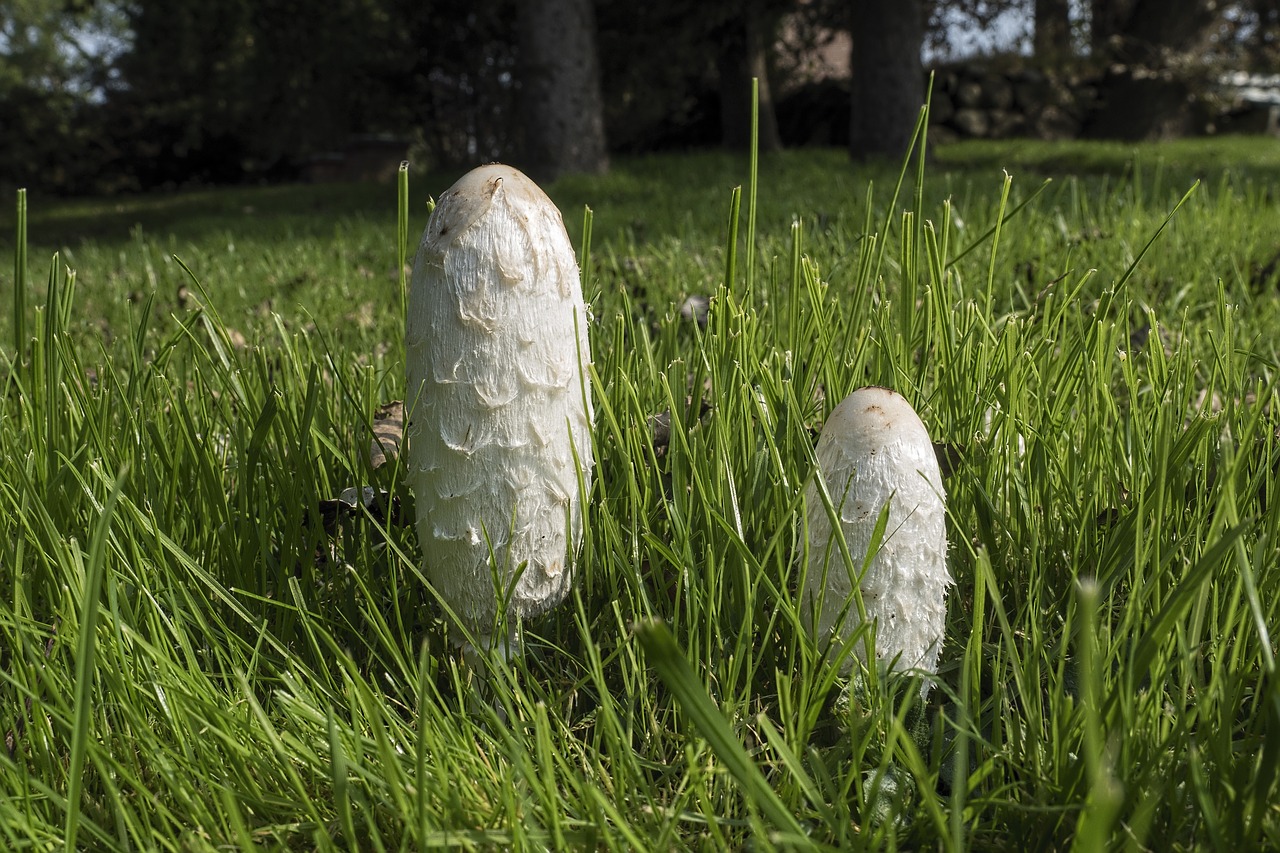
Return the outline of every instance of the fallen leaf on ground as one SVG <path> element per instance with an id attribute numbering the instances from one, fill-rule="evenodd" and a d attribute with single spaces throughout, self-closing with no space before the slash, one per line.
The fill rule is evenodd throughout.
<path id="1" fill-rule="evenodd" d="M 374 438 L 370 450 L 369 458 L 371 467 L 375 469 L 398 457 L 403 438 L 404 414 L 402 401 L 394 401 L 381 406 L 375 411 L 372 427 Z"/>

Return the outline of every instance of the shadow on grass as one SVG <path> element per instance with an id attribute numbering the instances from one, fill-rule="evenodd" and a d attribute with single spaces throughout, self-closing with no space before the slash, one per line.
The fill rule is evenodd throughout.
<path id="1" fill-rule="evenodd" d="M 34 196 L 29 199 L 29 243 L 36 249 L 128 242 L 136 230 L 185 242 L 223 233 L 281 239 L 329 234 L 337 221 L 354 218 L 384 224 L 394 234 L 397 192 L 393 184 L 294 184 L 177 190 L 109 197 L 66 199 Z M 638 242 L 703 235 L 723 236 L 731 187 L 745 183 L 748 172 L 746 153 L 709 150 L 618 157 L 607 176 L 568 176 L 545 188 L 562 212 L 572 240 L 578 242 L 584 205 L 593 208 L 596 240 L 624 235 Z M 1267 137 L 1223 136 L 1150 143 L 1018 140 L 957 142 L 931 149 L 931 173 L 980 178 L 1002 170 L 1057 177 L 1071 175 L 1109 180 L 1159 173 L 1171 186 L 1184 188 L 1197 180 L 1214 180 L 1226 172 L 1248 179 L 1280 183 L 1280 141 Z M 844 150 L 808 148 L 761 156 L 759 210 L 779 220 L 759 224 L 786 228 L 794 215 L 825 216 L 830 209 L 863 199 L 868 181 L 891 188 L 896 164 L 852 165 Z M 420 220 L 427 197 L 440 195 L 466 169 L 414 172 L 410 194 L 412 221 Z M 12 253 L 14 205 L 12 198 L 0 199 L 0 254 Z"/>
<path id="2" fill-rule="evenodd" d="M 1275 181 L 1280 179 L 1280 140 L 1265 136 L 1240 136 L 1233 135 L 1191 138 L 1157 142 L 1132 142 L 1093 140 L 1048 141 L 1024 139 L 993 141 L 965 141 L 949 144 L 936 150 L 936 164 L 946 170 L 1020 169 L 1050 176 L 1065 175 L 1127 177 L 1137 168 L 1148 173 L 1159 168 L 1176 184 L 1189 184 L 1196 180 L 1215 179 L 1228 170 L 1244 177 Z"/>
<path id="3" fill-rule="evenodd" d="M 358 184 L 303 185 L 299 184 L 162 191 L 140 194 L 69 199 L 33 196 L 28 199 L 29 243 L 39 247 L 78 246 L 85 242 L 112 243 L 129 241 L 137 228 L 145 234 L 166 234 L 181 240 L 197 240 L 211 233 L 276 232 L 282 234 L 310 234 L 331 229 L 334 218 L 361 217 L 386 220 L 394 231 L 397 192 L 394 185 Z M 10 198 L 0 203 L 0 247 L 12 250 L 14 206 Z"/>

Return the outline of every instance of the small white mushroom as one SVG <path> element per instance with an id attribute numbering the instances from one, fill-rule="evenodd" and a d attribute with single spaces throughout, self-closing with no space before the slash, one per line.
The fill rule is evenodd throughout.
<path id="1" fill-rule="evenodd" d="M 499 644 L 506 652 L 520 618 L 535 615 L 560 603 L 571 587 L 573 562 L 582 537 L 582 487 L 589 489 L 592 473 L 590 359 L 586 313 L 574 252 L 557 208 L 534 182 L 510 166 L 490 165 L 471 170 L 440 197 L 417 250 L 407 308 L 406 341 L 407 480 L 416 497 L 417 528 L 427 578 L 482 645 Z M 492 634 L 504 597 L 509 635 L 495 638 Z"/>
<path id="2" fill-rule="evenodd" d="M 881 667 L 897 659 L 897 668 L 916 668 L 935 673 L 945 626 L 945 597 L 951 581 L 945 565 L 946 541 L 943 486 L 937 459 L 926 428 L 908 402 L 898 393 L 878 386 L 856 390 L 836 407 L 824 425 L 816 450 L 819 471 L 834 507 L 854 566 L 851 572 L 833 535 L 832 521 L 814 482 L 807 488 L 809 559 L 803 596 L 819 643 L 846 640 L 863 622 L 852 592 L 859 584 L 866 620 L 875 623 L 875 652 Z M 887 503 L 889 509 L 882 539 L 858 584 L 857 575 L 865 562 L 880 517 Z M 857 654 L 865 660 L 864 643 L 857 643 Z"/>

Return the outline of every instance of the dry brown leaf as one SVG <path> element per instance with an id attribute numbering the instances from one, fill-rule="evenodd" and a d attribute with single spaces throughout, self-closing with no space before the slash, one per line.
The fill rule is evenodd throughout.
<path id="1" fill-rule="evenodd" d="M 648 417 L 648 425 L 651 432 L 655 454 L 659 457 L 664 456 L 671 442 L 671 430 L 672 416 L 669 409 Z M 714 407 L 704 399 L 699 401 L 698 416 L 699 420 Z M 693 403 L 693 397 L 686 397 L 686 405 L 691 407 Z"/>
<path id="2" fill-rule="evenodd" d="M 932 442 L 933 447 L 939 466 L 940 472 L 944 478 L 949 478 L 961 464 L 965 451 L 964 445 L 946 442 Z"/>
<path id="3" fill-rule="evenodd" d="M 404 412 L 402 401 L 393 401 L 379 407 L 375 413 L 372 426 L 374 437 L 370 450 L 370 466 L 375 469 L 398 457 L 403 438 Z"/>
<path id="4" fill-rule="evenodd" d="M 248 348 L 249 344 L 247 339 L 243 333 L 233 327 L 227 326 L 225 329 L 227 340 L 232 347 L 237 350 L 244 350 Z"/>

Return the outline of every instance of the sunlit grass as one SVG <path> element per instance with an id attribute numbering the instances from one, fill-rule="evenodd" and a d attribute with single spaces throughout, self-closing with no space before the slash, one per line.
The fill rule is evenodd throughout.
<path id="1" fill-rule="evenodd" d="M 575 594 L 528 629 L 530 652 L 477 687 L 453 651 L 425 582 L 397 463 L 373 468 L 367 455 L 376 407 L 404 394 L 396 191 L 274 188 L 130 199 L 118 216 L 102 202 L 31 202 L 26 348 L 18 355 L 7 318 L 0 450 L 0 670 L 0 847 L 199 850 L 254 847 L 417 850 L 429 846 L 644 849 L 770 847 L 1006 849 L 1260 847 L 1279 845 L 1280 692 L 1273 663 L 1280 599 L 1280 512 L 1276 501 L 1280 296 L 1267 266 L 1280 250 L 1280 176 L 1268 161 L 1191 163 L 1153 148 L 1072 152 L 1104 164 L 1077 175 L 998 146 L 947 149 L 920 170 L 913 161 L 894 204 L 897 170 L 854 171 L 838 152 L 794 152 L 760 159 L 756 219 L 730 227 L 732 190 L 752 177 L 743 160 L 713 153 L 626 160 L 607 178 L 565 180 L 551 189 L 577 242 L 590 204 L 597 473 Z M 954 587 L 938 684 L 927 706 L 895 677 L 852 692 L 805 635 L 795 593 L 814 431 L 844 394 L 867 383 L 901 390 L 950 454 L 948 529 Z M 429 176 L 411 187 L 409 250 L 425 222 L 424 201 L 455 176 Z M 366 508 L 336 504 L 344 489 L 368 484 L 388 497 Z M 678 312 L 686 295 L 712 297 L 705 330 Z M 655 441 L 651 416 L 671 412 L 670 441 Z"/>

